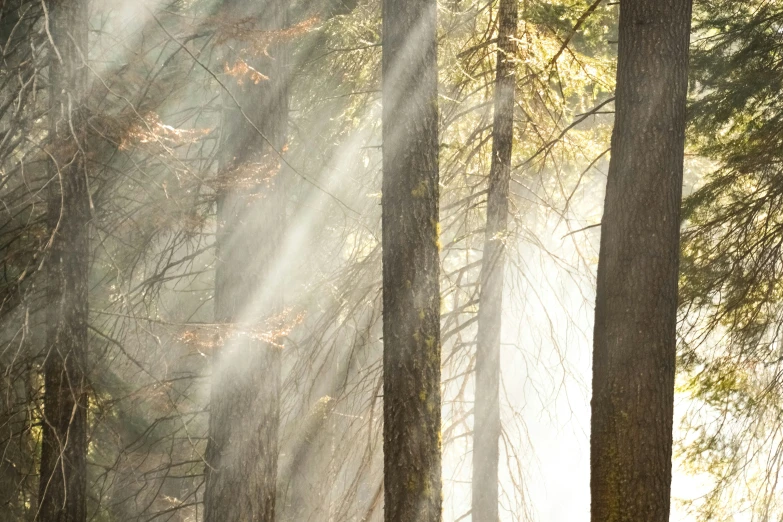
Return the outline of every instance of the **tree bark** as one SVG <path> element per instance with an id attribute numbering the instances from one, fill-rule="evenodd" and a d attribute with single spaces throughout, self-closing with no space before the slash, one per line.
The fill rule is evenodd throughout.
<path id="1" fill-rule="evenodd" d="M 383 191 L 382 195 L 383 309 L 384 476 L 385 520 L 389 522 L 432 522 L 441 520 L 440 363 L 439 210 L 436 0 L 383 0 L 383 126 Z"/>
<path id="2" fill-rule="evenodd" d="M 679 239 L 684 148 L 691 0 L 623 0 L 620 5 L 619 51 L 616 100 L 616 117 L 603 220 L 598 271 L 594 342 L 591 448 L 591 520 L 595 522 L 665 522 L 669 519 L 670 506 L 672 439 L 678 291 Z"/>
<path id="3" fill-rule="evenodd" d="M 224 3 L 226 22 L 254 20 L 254 26 L 242 34 L 234 35 L 224 56 L 227 71 L 224 83 L 230 92 L 224 96 L 224 103 L 217 211 L 217 257 L 215 287 L 215 318 L 221 329 L 213 362 L 204 510 L 204 522 L 272 522 L 275 518 L 280 407 L 281 354 L 268 320 L 283 311 L 276 273 L 285 220 L 285 199 L 282 190 L 280 155 L 286 141 L 288 114 L 288 45 L 280 35 L 287 23 L 287 2 L 280 0 L 262 1 L 232 0 Z M 242 60 L 261 75 L 234 66 Z M 256 47 L 259 41 L 270 42 L 266 50 Z"/>
<path id="4" fill-rule="evenodd" d="M 472 504 L 471 514 L 474 522 L 498 522 L 498 495 L 499 440 L 501 428 L 499 393 L 500 386 L 500 341 L 505 262 L 505 245 L 509 204 L 508 200 L 513 140 L 513 120 L 516 79 L 515 75 L 516 35 L 518 16 L 518 0 L 500 0 L 493 131 L 493 142 L 488 191 L 486 231 L 480 281 L 475 388 L 473 455 Z"/>
<path id="5" fill-rule="evenodd" d="M 48 325 L 46 358 L 44 364 L 44 403 L 43 407 L 38 520 L 45 522 L 81 522 L 86 520 L 87 392 L 86 387 L 86 369 L 88 338 L 88 287 L 90 200 L 86 168 L 86 118 L 80 105 L 87 88 L 87 69 L 83 61 L 88 49 L 88 10 L 86 0 L 51 0 L 46 2 L 51 40 L 49 77 L 50 87 L 50 133 L 48 149 L 51 158 L 47 218 L 51 236 L 47 266 Z"/>

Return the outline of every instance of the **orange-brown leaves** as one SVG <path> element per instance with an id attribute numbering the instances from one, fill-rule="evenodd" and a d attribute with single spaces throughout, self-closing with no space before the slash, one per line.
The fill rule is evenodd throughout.
<path id="1" fill-rule="evenodd" d="M 158 143 L 165 146 L 172 146 L 185 144 L 195 142 L 209 133 L 210 129 L 181 129 L 170 126 L 163 123 L 158 115 L 154 113 L 150 113 L 145 116 L 142 122 L 137 122 L 131 125 L 125 132 L 120 141 L 119 149 L 127 150 L 134 144 Z"/>
<path id="2" fill-rule="evenodd" d="M 218 45 L 224 44 L 230 41 L 241 42 L 243 54 L 254 56 L 268 56 L 268 49 L 271 45 L 292 40 L 305 34 L 312 30 L 320 20 L 315 16 L 285 29 L 275 30 L 263 30 L 258 28 L 258 17 L 249 17 L 237 20 L 226 17 L 212 17 L 211 22 L 215 26 L 216 40 Z"/>
<path id="3" fill-rule="evenodd" d="M 227 62 L 224 66 L 224 72 L 230 76 L 235 77 L 239 85 L 243 84 L 245 78 L 249 78 L 256 85 L 263 81 L 269 80 L 269 78 L 254 68 L 250 66 L 247 62 L 242 59 L 237 59 L 232 67 Z"/>
<path id="4" fill-rule="evenodd" d="M 241 337 L 253 339 L 283 349 L 283 341 L 293 330 L 297 326 L 303 322 L 305 317 L 304 311 L 295 313 L 292 309 L 288 308 L 279 313 L 259 323 L 239 324 L 241 323 L 223 324 L 197 325 L 186 330 L 179 336 L 179 340 L 187 346 L 200 353 L 211 352 L 221 347 L 232 339 Z"/>

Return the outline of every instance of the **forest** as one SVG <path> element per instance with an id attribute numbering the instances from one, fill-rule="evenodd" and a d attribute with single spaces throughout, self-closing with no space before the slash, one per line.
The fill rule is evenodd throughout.
<path id="1" fill-rule="evenodd" d="M 0 522 L 775 522 L 783 516 L 783 1 L 763 0 L 0 0 Z"/>

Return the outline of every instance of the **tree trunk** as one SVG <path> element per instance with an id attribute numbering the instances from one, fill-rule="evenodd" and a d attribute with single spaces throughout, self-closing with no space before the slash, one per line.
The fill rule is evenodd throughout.
<path id="1" fill-rule="evenodd" d="M 224 84 L 231 93 L 224 96 L 224 104 L 217 212 L 217 253 L 215 303 L 215 318 L 221 329 L 213 363 L 205 495 L 204 522 L 272 522 L 275 516 L 280 406 L 281 354 L 270 330 L 274 327 L 269 320 L 283 311 L 277 274 L 285 217 L 285 199 L 282 190 L 279 153 L 285 146 L 288 117 L 288 46 L 280 32 L 287 24 L 287 2 L 280 0 L 260 2 L 233 0 L 224 3 L 227 25 L 239 28 L 226 47 Z M 270 43 L 266 49 L 258 48 L 258 41 Z M 246 27 L 247 20 L 253 20 L 253 27 Z M 242 60 L 253 69 L 244 69 Z"/>
<path id="2" fill-rule="evenodd" d="M 505 243 L 507 232 L 508 203 L 513 137 L 513 117 L 516 79 L 515 75 L 516 33 L 518 14 L 517 0 L 500 0 L 497 63 L 494 106 L 493 143 L 488 192 L 487 215 L 483 259 L 480 277 L 481 284 L 478 320 L 474 417 L 472 500 L 471 516 L 474 522 L 498 522 L 498 487 L 499 441 L 501 428 L 499 394 L 500 374 L 500 343 L 505 261 Z"/>
<path id="3" fill-rule="evenodd" d="M 383 0 L 383 182 L 382 205 L 383 291 L 383 353 L 385 521 L 390 522 L 432 522 L 441 520 L 440 365 L 439 228 L 438 218 L 439 210 L 436 11 L 436 0 Z"/>
<path id="4" fill-rule="evenodd" d="M 594 342 L 591 448 L 591 518 L 593 522 L 665 522 L 669 519 L 678 286 L 680 211 L 683 167 L 691 0 L 625 0 L 621 1 L 615 126 L 605 202 L 598 271 Z"/>
<path id="5" fill-rule="evenodd" d="M 88 289 L 90 198 L 88 190 L 85 153 L 86 139 L 86 119 L 80 105 L 87 88 L 87 69 L 83 62 L 88 46 L 88 8 L 85 0 L 51 0 L 46 3 L 52 44 L 49 75 L 50 91 L 50 133 L 49 146 L 51 180 L 49 184 L 48 222 L 51 238 L 47 262 L 48 288 L 47 350 L 44 365 L 44 404 L 43 408 L 38 520 L 45 522 L 81 522 L 86 520 L 87 394 L 85 376 L 88 339 Z"/>

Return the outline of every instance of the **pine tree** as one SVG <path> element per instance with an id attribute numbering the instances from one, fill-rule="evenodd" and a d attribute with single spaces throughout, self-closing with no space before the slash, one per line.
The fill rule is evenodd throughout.
<path id="1" fill-rule="evenodd" d="M 438 207 L 439 200 L 436 5 L 435 0 L 383 1 L 382 89 L 383 93 L 383 182 L 382 205 L 383 309 L 384 478 L 386 522 L 433 522 L 441 520 L 440 352 L 439 238 Z"/>
<path id="2" fill-rule="evenodd" d="M 501 430 L 500 405 L 500 342 L 505 262 L 505 245 L 509 205 L 508 201 L 512 154 L 515 87 L 516 32 L 518 20 L 518 0 L 501 0 L 498 17 L 498 46 L 496 72 L 491 166 L 489 180 L 484 251 L 480 279 L 481 284 L 479 308 L 476 365 L 476 394 L 474 410 L 472 517 L 475 522 L 498 522 L 498 491 L 499 441 Z"/>
<path id="3" fill-rule="evenodd" d="M 683 171 L 691 0 L 623 0 L 620 15 L 615 125 L 604 209 L 598 271 L 594 339 L 592 416 L 591 427 L 591 519 L 595 522 L 668 521 L 670 508 L 672 440 L 678 286 L 680 212 Z"/>
<path id="4" fill-rule="evenodd" d="M 86 0 L 47 1 L 49 29 L 51 40 L 49 78 L 50 111 L 49 115 L 50 133 L 48 143 L 50 176 L 47 217 L 50 238 L 47 265 L 48 332 L 44 368 L 44 396 L 38 513 L 37 520 L 44 522 L 81 522 L 86 520 L 87 395 L 88 301 L 90 198 L 87 179 L 86 134 L 86 115 L 81 107 L 87 92 L 87 68 L 84 63 L 88 50 L 88 8 Z"/>
<path id="5" fill-rule="evenodd" d="M 758 437 L 758 432 L 774 433 L 780 404 L 780 353 L 777 340 L 783 314 L 780 282 L 783 254 L 780 248 L 781 199 L 781 153 L 780 122 L 783 111 L 780 94 L 783 73 L 778 56 L 783 9 L 777 2 L 711 0 L 694 5 L 694 35 L 691 53 L 691 104 L 689 108 L 689 139 L 694 150 L 710 162 L 706 165 L 703 183 L 684 203 L 680 288 L 681 334 L 679 371 L 692 402 L 685 419 L 687 431 L 679 448 L 683 463 L 692 470 L 709 472 L 713 487 L 690 505 L 702 520 L 727 520 L 740 509 L 763 519 L 780 519 L 779 485 L 766 480 L 780 473 L 781 463 L 770 457 L 780 445 L 780 436 Z"/>
<path id="6" fill-rule="evenodd" d="M 217 210 L 217 259 L 215 281 L 215 319 L 222 327 L 219 346 L 213 362 L 205 497 L 205 521 L 275 521 L 280 403 L 281 356 L 280 348 L 268 330 L 273 316 L 282 313 L 281 296 L 275 295 L 276 271 L 284 231 L 285 207 L 280 170 L 280 155 L 285 146 L 288 118 L 288 45 L 280 35 L 287 25 L 287 1 L 275 0 L 260 3 L 244 0 L 232 0 L 224 3 L 223 26 L 231 33 L 233 46 L 226 44 L 224 105 Z"/>

